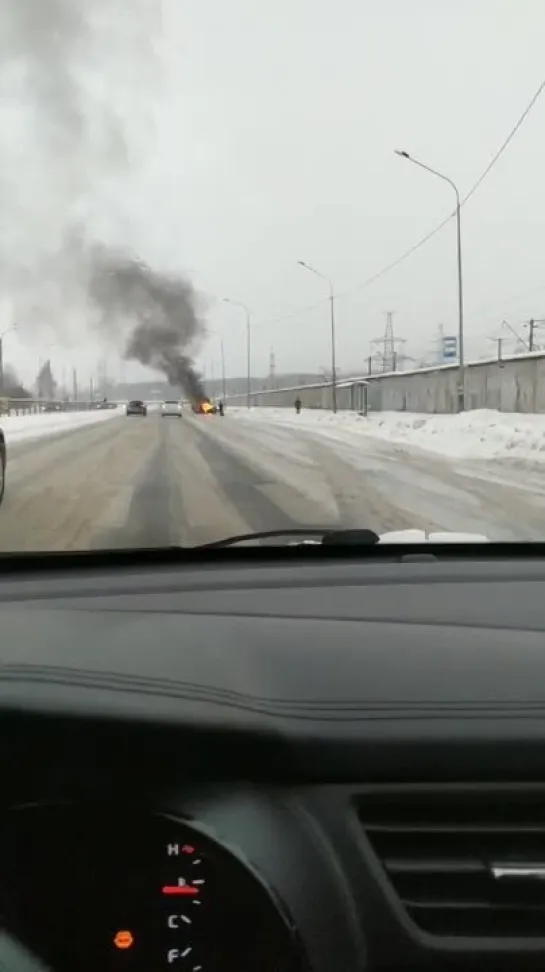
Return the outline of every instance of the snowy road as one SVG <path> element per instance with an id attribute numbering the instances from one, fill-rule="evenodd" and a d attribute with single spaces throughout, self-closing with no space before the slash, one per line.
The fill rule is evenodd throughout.
<path id="1" fill-rule="evenodd" d="M 256 411 L 250 415 L 228 411 L 225 418 L 186 416 L 180 421 L 151 414 L 145 419 L 118 416 L 30 441 L 13 439 L 9 459 L 6 497 L 0 512 L 0 550 L 45 550 L 204 542 L 239 532 L 299 526 L 367 526 L 380 532 L 410 528 L 486 533 L 490 539 L 545 539 L 545 466 L 528 459 L 462 459 L 433 454 L 405 440 L 402 444 L 347 430 L 342 436 L 309 424 L 283 423 Z"/>
<path id="2" fill-rule="evenodd" d="M 328 521 L 346 526 L 367 526 L 380 532 L 414 527 L 431 531 L 440 530 L 484 533 L 492 540 L 545 539 L 545 461 L 537 461 L 534 445 L 514 458 L 511 439 L 501 458 L 466 459 L 434 452 L 415 444 L 405 435 L 401 442 L 356 430 L 339 415 L 339 423 L 312 421 L 298 424 L 294 416 L 266 416 L 266 410 L 256 410 L 249 416 L 242 410 L 230 419 L 229 448 L 250 462 L 268 453 L 268 462 L 286 482 L 307 494 L 310 504 L 305 516 L 314 523 L 320 508 Z M 222 443 L 226 436 L 224 428 L 215 424 L 207 427 L 207 434 Z M 465 445 L 469 455 L 476 451 L 474 441 L 480 433 Z M 545 435 L 545 417 L 540 416 L 539 436 Z M 456 448 L 452 442 L 444 442 L 445 451 Z M 458 442 L 457 451 L 463 451 L 463 445 Z M 519 415 L 518 426 L 525 426 Z"/>

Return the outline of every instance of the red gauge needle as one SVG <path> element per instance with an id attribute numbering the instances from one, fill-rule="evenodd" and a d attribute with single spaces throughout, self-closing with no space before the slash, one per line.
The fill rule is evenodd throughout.
<path id="1" fill-rule="evenodd" d="M 178 895 L 193 896 L 198 895 L 199 891 L 198 888 L 188 885 L 167 885 L 162 887 L 162 893 L 165 895 Z"/>

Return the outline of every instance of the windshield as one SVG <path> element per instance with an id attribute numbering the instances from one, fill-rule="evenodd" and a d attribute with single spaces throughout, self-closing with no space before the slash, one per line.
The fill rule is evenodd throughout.
<path id="1" fill-rule="evenodd" d="M 256 531 L 366 528 L 379 534 L 411 530 L 503 540 L 545 540 L 545 315 L 543 310 L 542 141 L 545 101 L 540 70 L 545 13 L 543 1 L 430 4 L 429 0 L 280 0 L 265 5 L 247 0 L 126 0 L 4 0 L 0 17 L 0 247 L 0 552 L 202 544 Z"/>

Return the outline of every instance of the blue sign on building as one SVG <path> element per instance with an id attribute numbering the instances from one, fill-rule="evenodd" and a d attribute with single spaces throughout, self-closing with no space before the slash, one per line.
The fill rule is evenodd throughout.
<path id="1" fill-rule="evenodd" d="M 444 336 L 442 341 L 443 349 L 443 360 L 449 360 L 457 358 L 457 336 Z"/>

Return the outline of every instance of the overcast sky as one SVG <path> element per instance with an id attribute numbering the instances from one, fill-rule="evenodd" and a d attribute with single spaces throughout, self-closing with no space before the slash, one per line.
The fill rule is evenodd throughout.
<path id="1" fill-rule="evenodd" d="M 277 371 L 304 371 L 329 366 L 327 285 L 297 265 L 303 259 L 334 280 L 338 296 L 338 368 L 365 370 L 370 340 L 383 333 L 386 310 L 394 311 L 395 329 L 410 355 L 420 356 L 431 348 L 440 323 L 448 334 L 457 331 L 455 221 L 401 265 L 368 287 L 363 282 L 403 253 L 454 208 L 449 186 L 393 154 L 398 147 L 451 176 L 464 195 L 485 168 L 542 81 L 545 4 L 540 0 L 198 0 L 65 0 L 69 8 L 93 11 L 92 20 L 61 49 L 49 50 L 33 83 L 47 87 L 48 70 L 57 71 L 54 99 L 64 84 L 72 91 L 81 123 L 64 143 L 45 142 L 37 127 L 46 124 L 51 101 L 44 100 L 32 123 L 15 65 L 42 55 L 41 43 L 66 5 L 60 0 L 5 0 L 4 6 L 42 13 L 18 40 L 17 58 L 0 80 L 0 174 L 4 213 L 0 233 L 4 263 L 23 247 L 44 274 L 40 251 L 56 247 L 65 219 L 77 200 L 96 237 L 130 248 L 157 269 L 187 274 L 202 295 L 209 335 L 196 357 L 207 372 L 220 369 L 219 342 L 223 336 L 228 375 L 245 370 L 244 312 L 220 301 L 223 296 L 247 304 L 252 313 L 254 372 L 267 374 L 270 348 L 274 346 Z M 544 237 L 545 93 L 488 177 L 462 211 L 468 356 L 485 352 L 506 318 L 517 330 L 528 317 L 545 317 Z M 49 354 L 58 370 L 75 364 L 85 380 L 102 352 L 84 315 L 71 300 L 70 307 L 5 337 L 4 355 L 26 377 L 34 375 L 39 357 Z M 121 366 L 112 340 L 109 365 L 120 377 L 140 374 L 136 365 Z M 11 323 L 9 300 L 2 314 L 4 328 Z M 13 35 L 5 33 L 3 55 Z"/>

